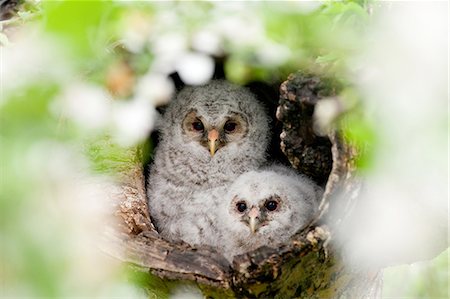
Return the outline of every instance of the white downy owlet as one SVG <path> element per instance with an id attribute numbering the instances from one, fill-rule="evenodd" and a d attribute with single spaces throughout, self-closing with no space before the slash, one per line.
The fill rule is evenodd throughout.
<path id="1" fill-rule="evenodd" d="M 309 179 L 296 173 L 292 170 L 281 166 L 273 166 L 265 169 L 248 172 L 240 176 L 228 189 L 227 194 L 219 207 L 220 211 L 218 214 L 217 225 L 220 229 L 220 239 L 217 245 L 227 259 L 232 260 L 234 256 L 256 249 L 262 246 L 276 247 L 281 243 L 285 242 L 312 218 L 317 209 L 320 197 L 322 192 L 318 186 Z"/>

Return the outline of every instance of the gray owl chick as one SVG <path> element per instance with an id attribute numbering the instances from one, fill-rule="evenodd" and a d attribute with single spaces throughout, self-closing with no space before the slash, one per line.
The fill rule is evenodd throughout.
<path id="1" fill-rule="evenodd" d="M 222 228 L 220 227 L 221 223 L 217 221 L 220 217 L 219 213 L 222 211 L 219 208 L 221 201 L 223 201 L 227 190 L 226 186 L 219 187 L 195 193 L 191 198 L 189 203 L 177 217 L 177 218 L 170 227 L 169 233 L 173 239 L 181 240 L 193 246 L 206 245 L 214 247 L 218 247 L 221 240 L 221 236 Z"/>
<path id="2" fill-rule="evenodd" d="M 286 241 L 311 219 L 317 209 L 321 191 L 317 185 L 307 178 L 297 174 L 292 170 L 279 166 L 245 173 L 236 180 L 229 189 L 225 199 L 220 206 L 219 223 L 221 238 L 217 246 L 223 249 L 224 256 L 231 261 L 234 256 L 265 246 L 274 247 Z"/>
<path id="3" fill-rule="evenodd" d="M 192 203 L 191 199 L 194 193 L 230 184 L 237 176 L 250 170 L 256 169 L 266 162 L 266 153 L 269 137 L 269 120 L 263 108 L 252 93 L 243 88 L 225 81 L 213 81 L 207 85 L 196 87 L 188 87 L 182 90 L 178 95 L 169 105 L 160 125 L 161 140 L 155 152 L 154 162 L 151 168 L 148 186 L 149 208 L 153 220 L 163 237 L 170 239 L 177 239 L 172 233 L 180 223 L 175 221 L 193 205 L 199 205 L 212 206 L 210 201 Z"/>

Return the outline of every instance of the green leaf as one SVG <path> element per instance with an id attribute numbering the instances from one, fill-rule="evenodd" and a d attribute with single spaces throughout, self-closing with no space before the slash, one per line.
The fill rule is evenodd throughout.
<path id="1" fill-rule="evenodd" d="M 349 144 L 356 146 L 358 153 L 356 160 L 356 165 L 360 171 L 367 171 L 371 170 L 374 164 L 376 150 L 379 142 L 379 137 L 375 128 L 375 126 L 362 111 L 358 109 L 355 109 L 344 116 L 340 122 L 344 137 Z"/>
<path id="2" fill-rule="evenodd" d="M 67 48 L 71 49 L 76 54 L 93 58 L 102 53 L 110 36 L 114 22 L 116 18 L 115 10 L 116 6 L 112 2 L 102 1 L 45 1 L 43 7 L 44 11 L 45 29 L 49 32 L 54 34 L 67 44 Z"/>

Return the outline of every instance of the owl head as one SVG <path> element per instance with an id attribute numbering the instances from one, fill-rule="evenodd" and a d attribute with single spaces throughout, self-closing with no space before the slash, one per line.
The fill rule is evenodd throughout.
<path id="1" fill-rule="evenodd" d="M 229 189 L 227 197 L 228 206 L 226 219 L 229 229 L 244 247 L 256 248 L 263 245 L 273 245 L 285 241 L 311 219 L 318 205 L 318 187 L 310 180 L 284 167 L 274 168 L 247 172 L 238 177 Z"/>
<path id="2" fill-rule="evenodd" d="M 244 157 L 252 155 L 265 154 L 269 137 L 269 119 L 263 107 L 251 92 L 244 88 L 225 81 L 213 81 L 206 85 L 202 86 L 184 88 L 170 104 L 164 116 L 161 128 L 161 132 L 164 140 L 168 140 L 177 147 L 186 149 L 192 155 L 209 157 L 207 159 L 221 159 L 216 156 L 221 156 L 235 152 Z"/>

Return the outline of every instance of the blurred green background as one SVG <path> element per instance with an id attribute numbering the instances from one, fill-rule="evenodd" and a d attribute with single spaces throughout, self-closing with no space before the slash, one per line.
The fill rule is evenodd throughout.
<path id="1" fill-rule="evenodd" d="M 2 19 L 0 23 L 1 63 L 0 138 L 1 177 L 0 182 L 0 266 L 1 295 L 5 297 L 146 297 L 144 293 L 127 284 L 121 266 L 98 254 L 94 248 L 99 232 L 90 230 L 107 215 L 101 206 L 97 211 L 89 199 L 93 193 L 105 197 L 103 186 L 114 183 L 115 173 L 135 158 L 129 149 L 143 143 L 154 124 L 156 107 L 167 102 L 175 88 L 165 78 L 173 71 L 181 72 L 183 80 L 195 82 L 211 76 L 211 63 L 220 58 L 225 60 L 225 75 L 229 80 L 242 84 L 257 80 L 275 84 L 283 81 L 290 73 L 302 69 L 334 76 L 347 85 L 342 97 L 347 113 L 342 122 L 345 135 L 363 149 L 360 164 L 361 170 L 371 172 L 374 152 L 383 141 L 383 133 L 378 131 L 355 78 L 362 64 L 353 57 L 364 52 L 370 40 L 370 31 L 378 4 L 372 1 L 248 2 L 211 2 L 37 1 L 26 0 L 13 7 L 2 6 Z M 431 261 L 415 265 L 389 268 L 385 270 L 383 298 L 449 298 L 448 250 Z M 199 73 L 192 73 L 184 67 L 193 61 L 199 63 Z M 88 182 L 79 185 L 80 177 Z"/>

